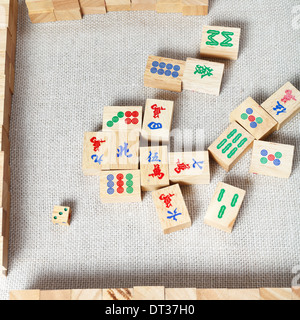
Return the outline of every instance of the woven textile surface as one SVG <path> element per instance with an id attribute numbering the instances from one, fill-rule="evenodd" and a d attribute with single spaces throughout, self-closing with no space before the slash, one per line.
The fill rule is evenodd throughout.
<path id="1" fill-rule="evenodd" d="M 143 193 L 143 203 L 104 205 L 100 202 L 98 177 L 83 177 L 81 166 L 84 131 L 101 131 L 103 106 L 144 106 L 147 98 L 175 100 L 172 139 L 169 151 L 204 150 L 229 126 L 229 113 L 250 95 L 260 104 L 288 80 L 300 90 L 300 38 L 299 1 L 267 0 L 263 1 L 211 0 L 210 13 L 204 17 L 184 17 L 179 14 L 157 14 L 153 12 L 120 12 L 103 15 L 85 16 L 82 21 L 59 22 L 33 25 L 29 20 L 26 6 L 23 1 L 19 3 L 19 11 L 15 93 L 13 99 L 10 130 L 11 152 L 11 206 L 9 272 L 8 278 L 0 281 L 0 299 L 7 299 L 10 289 L 51 289 L 129 287 L 137 285 L 163 285 L 168 287 L 228 288 L 289 287 L 300 265 L 299 162 L 300 120 L 299 115 L 279 131 L 272 134 L 267 141 L 296 145 L 292 176 L 288 180 L 249 174 L 251 151 L 228 174 L 211 159 L 212 184 L 201 186 L 186 186 L 181 189 L 193 222 L 191 228 L 168 235 L 163 235 L 150 193 Z M 225 70 L 220 97 L 186 91 L 179 94 L 143 87 L 143 75 L 148 55 L 156 55 L 183 60 L 189 57 L 198 58 L 203 25 L 222 25 L 242 28 L 240 52 L 238 61 L 225 61 Z M 216 185 L 220 180 L 246 190 L 246 196 L 232 234 L 227 234 L 205 225 L 203 220 Z M 53 205 L 70 205 L 73 215 L 70 227 L 53 226 L 51 220 Z"/>

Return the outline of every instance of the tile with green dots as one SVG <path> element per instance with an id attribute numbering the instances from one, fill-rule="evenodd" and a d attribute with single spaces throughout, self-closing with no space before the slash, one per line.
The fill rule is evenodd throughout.
<path id="1" fill-rule="evenodd" d="M 71 208 L 66 206 L 54 206 L 53 212 L 52 215 L 52 220 L 53 224 L 64 225 L 68 226 L 70 225 L 71 213 Z"/>
<path id="2" fill-rule="evenodd" d="M 291 174 L 292 170 L 293 161 L 294 153 L 294 146 L 292 145 L 281 144 L 263 141 L 255 141 L 253 147 L 252 157 L 250 169 L 250 173 L 259 174 L 268 176 L 272 176 L 282 178 L 289 178 Z"/>
<path id="3" fill-rule="evenodd" d="M 100 174 L 100 198 L 102 203 L 112 203 L 141 202 L 141 189 L 140 174 L 140 170 L 112 170 L 108 171 L 102 171 Z"/>
<path id="4" fill-rule="evenodd" d="M 277 122 L 274 118 L 267 113 L 257 102 L 250 97 L 249 97 L 239 105 L 230 115 L 230 120 L 231 122 L 235 121 L 241 125 L 245 129 L 257 140 L 264 139 L 276 130 Z"/>
<path id="5" fill-rule="evenodd" d="M 120 131 L 118 130 L 130 131 L 132 130 L 141 131 L 142 117 L 142 106 L 105 106 L 103 109 L 103 131 Z"/>

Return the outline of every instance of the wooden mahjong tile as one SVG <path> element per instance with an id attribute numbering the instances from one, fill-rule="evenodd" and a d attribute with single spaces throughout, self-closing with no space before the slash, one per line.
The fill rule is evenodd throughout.
<path id="1" fill-rule="evenodd" d="M 219 96 L 223 76 L 224 68 L 224 64 L 205 60 L 194 59 L 192 58 L 187 58 L 184 74 L 182 79 L 183 85 L 183 90 L 188 90 L 215 95 Z"/>
<path id="2" fill-rule="evenodd" d="M 102 203 L 109 203 L 132 202 L 141 202 L 140 170 L 119 170 L 117 171 L 102 171 L 100 174 L 100 197 Z"/>
<path id="3" fill-rule="evenodd" d="M 277 122 L 256 102 L 250 97 L 249 97 L 237 108 L 231 113 L 230 118 L 230 122 L 236 121 L 242 126 L 257 139 L 263 139 L 270 135 L 270 134 L 276 130 Z"/>
<path id="4" fill-rule="evenodd" d="M 300 111 L 300 91 L 296 88 L 289 82 L 288 82 L 283 86 L 270 97 L 263 103 L 260 105 L 278 122 L 276 130 L 278 130 L 284 126 L 288 122 Z"/>
<path id="5" fill-rule="evenodd" d="M 139 163 L 139 139 L 140 133 L 137 131 L 111 131 L 111 138 L 112 136 L 110 147 L 111 151 L 110 164 L 110 169 L 117 170 L 124 170 L 128 169 L 129 170 L 138 169 Z"/>
<path id="6" fill-rule="evenodd" d="M 161 57 L 153 56 L 149 56 L 144 76 L 144 86 L 149 87 L 167 90 L 177 92 L 182 92 L 182 78 L 185 66 L 185 61 L 177 60 Z"/>
<path id="7" fill-rule="evenodd" d="M 220 58 L 233 60 L 237 60 L 238 56 L 241 30 L 240 28 L 236 28 L 217 26 L 203 26 L 200 54 L 203 57 Z"/>
<path id="8" fill-rule="evenodd" d="M 101 170 L 106 170 L 110 169 L 111 153 L 110 155 L 111 149 L 110 144 L 112 139 L 111 138 L 111 134 L 108 132 L 85 132 L 84 136 L 83 153 L 82 168 L 84 175 L 99 175 Z"/>
<path id="9" fill-rule="evenodd" d="M 159 218 L 164 234 L 168 234 L 174 232 L 187 228 L 191 227 L 191 220 L 186 206 L 179 186 L 180 185 L 176 184 L 156 191 L 153 191 L 152 194 L 153 199 Z"/>
<path id="10" fill-rule="evenodd" d="M 194 152 L 181 152 L 169 153 L 169 171 L 170 181 L 174 183 L 178 183 L 183 185 L 198 184 L 210 184 L 210 179 L 209 156 L 208 151 L 196 151 Z"/>
<path id="11" fill-rule="evenodd" d="M 167 146 L 155 146 L 151 147 L 140 147 L 140 161 L 141 179 L 141 183 L 142 191 L 153 191 L 158 189 L 169 185 L 169 179 L 168 156 L 168 151 Z"/>
<path id="12" fill-rule="evenodd" d="M 250 169 L 250 173 L 260 174 L 269 176 L 273 176 L 281 178 L 289 178 L 291 174 L 293 162 L 294 151 L 295 147 L 291 145 L 281 144 L 262 141 L 254 141 L 252 157 Z"/>
<path id="13" fill-rule="evenodd" d="M 230 171 L 235 164 L 239 161 L 252 146 L 254 139 L 254 137 L 250 134 L 242 127 L 237 123 L 233 122 L 210 146 L 208 149 L 211 155 L 219 165 L 223 167 L 226 171 Z"/>
<path id="14" fill-rule="evenodd" d="M 174 106 L 174 102 L 172 101 L 151 99 L 147 99 L 146 103 L 143 123 L 142 136 L 145 140 L 168 143 L 170 138 L 170 132 L 172 123 Z"/>
<path id="15" fill-rule="evenodd" d="M 222 182 L 219 182 L 208 209 L 204 220 L 205 224 L 209 225 L 216 228 L 226 232 L 231 233 L 235 222 L 239 212 L 241 206 L 246 193 L 245 191 L 241 189 Z"/>

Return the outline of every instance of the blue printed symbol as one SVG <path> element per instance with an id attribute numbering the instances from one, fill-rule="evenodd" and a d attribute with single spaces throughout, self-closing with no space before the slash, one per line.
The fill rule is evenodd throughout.
<path id="1" fill-rule="evenodd" d="M 111 195 L 114 193 L 114 189 L 113 188 L 114 184 L 113 179 L 114 181 L 114 176 L 111 174 L 110 173 L 107 177 L 108 182 L 107 183 L 107 187 L 108 187 L 107 192 L 110 196 Z"/>
<path id="2" fill-rule="evenodd" d="M 100 156 L 99 156 L 95 154 L 91 156 L 91 159 L 95 161 L 94 162 L 99 164 L 100 166 L 103 160 L 103 154 Z"/>
<path id="3" fill-rule="evenodd" d="M 134 155 L 130 154 L 129 153 L 128 143 L 125 143 L 124 141 L 124 146 L 120 145 L 118 149 L 117 150 L 117 156 L 118 158 L 122 156 L 123 152 L 124 154 L 124 156 L 128 157 L 126 158 L 130 158 Z"/>
<path id="4" fill-rule="evenodd" d="M 168 211 L 168 214 L 171 215 L 166 218 L 169 219 L 173 219 L 174 221 L 178 221 L 177 220 L 176 216 L 182 215 L 182 213 L 177 213 L 177 208 L 173 211 L 175 212 Z"/>
<path id="5" fill-rule="evenodd" d="M 204 161 L 198 161 L 198 163 L 195 159 L 191 159 L 194 161 L 193 164 L 193 168 L 196 168 L 196 164 L 197 165 L 199 169 L 203 169 L 203 167 L 199 164 L 204 164 Z"/>
<path id="6" fill-rule="evenodd" d="M 149 163 L 154 162 L 161 162 L 161 161 L 158 156 L 158 152 L 156 152 L 155 151 L 154 156 L 150 150 L 149 152 L 148 161 Z"/>
<path id="7" fill-rule="evenodd" d="M 152 130 L 160 129 L 162 128 L 162 124 L 160 123 L 150 122 L 148 125 L 148 127 Z"/>
<path id="8" fill-rule="evenodd" d="M 153 74 L 164 75 L 168 77 L 172 76 L 173 78 L 177 78 L 179 77 L 179 73 L 177 72 L 181 69 L 179 65 L 166 64 L 165 62 L 152 61 L 152 67 L 149 71 Z M 173 72 L 171 71 L 174 70 Z M 164 70 L 165 69 L 167 70 Z"/>
<path id="9" fill-rule="evenodd" d="M 278 112 L 275 114 L 278 115 L 281 113 L 286 113 L 286 109 L 283 105 L 282 106 L 278 100 L 277 103 L 277 104 L 274 109 L 273 107 L 273 110 Z"/>

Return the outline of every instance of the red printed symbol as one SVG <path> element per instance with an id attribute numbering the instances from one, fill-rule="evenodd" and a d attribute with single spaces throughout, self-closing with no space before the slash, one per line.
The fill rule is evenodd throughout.
<path id="1" fill-rule="evenodd" d="M 287 90 L 285 91 L 286 95 L 280 100 L 285 103 L 288 101 L 292 100 L 297 101 L 295 97 L 295 96 L 292 95 L 292 90 Z"/>
<path id="2" fill-rule="evenodd" d="M 159 113 L 160 115 L 161 111 L 166 110 L 166 109 L 162 107 L 158 107 L 157 104 L 155 104 L 151 106 L 151 110 L 152 108 L 154 115 L 153 113 L 153 118 L 159 118 Z"/>
<path id="3" fill-rule="evenodd" d="M 177 167 L 174 169 L 177 174 L 180 174 L 182 170 L 183 171 L 187 169 L 190 169 L 190 165 L 188 164 L 180 163 L 179 158 L 177 162 Z"/>
<path id="4" fill-rule="evenodd" d="M 138 124 L 139 121 L 137 117 L 139 116 L 139 112 L 137 111 L 130 112 L 132 111 L 126 111 L 125 114 L 125 122 L 127 125 L 131 124 L 131 123 L 135 125 Z M 132 116 L 132 120 L 131 118 Z"/>
<path id="5" fill-rule="evenodd" d="M 94 151 L 99 151 L 99 147 L 101 146 L 101 143 L 107 142 L 104 140 L 97 140 L 96 137 L 92 137 L 90 140 L 90 142 L 91 142 L 93 143 Z"/>
<path id="6" fill-rule="evenodd" d="M 117 192 L 120 194 L 124 192 L 124 187 L 123 189 L 124 182 L 122 181 L 124 177 L 123 174 L 118 174 L 116 177 L 118 181 L 117 182 L 117 187 L 118 185 Z"/>
<path id="7" fill-rule="evenodd" d="M 154 164 L 154 166 L 153 173 L 148 175 L 152 177 L 154 177 L 152 178 L 157 177 L 161 180 L 164 176 L 164 173 L 162 172 L 159 164 Z"/>
<path id="8" fill-rule="evenodd" d="M 165 194 L 160 195 L 159 199 L 163 201 L 164 201 L 164 202 L 166 206 L 166 208 L 170 208 L 172 206 L 171 201 L 172 199 L 170 198 L 174 196 L 174 194 L 170 194 L 170 193 L 167 195 L 163 195 Z"/>

